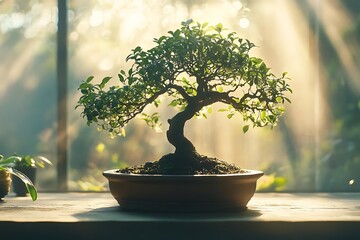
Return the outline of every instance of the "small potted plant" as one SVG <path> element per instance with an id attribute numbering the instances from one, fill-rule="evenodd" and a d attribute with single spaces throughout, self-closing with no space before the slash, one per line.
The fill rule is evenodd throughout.
<path id="1" fill-rule="evenodd" d="M 10 174 L 14 175 L 20 179 L 25 185 L 28 192 L 29 192 L 32 199 L 34 202 L 37 198 L 37 191 L 32 181 L 23 173 L 15 169 L 16 164 L 21 161 L 21 158 L 17 156 L 11 156 L 7 158 L 4 158 L 1 154 L 0 157 L 0 199 L 1 199 L 9 193 L 11 184 L 11 179 Z"/>
<path id="2" fill-rule="evenodd" d="M 97 83 L 93 83 L 93 75 L 79 85 L 82 95 L 79 99 L 77 107 L 82 107 L 82 116 L 86 118 L 88 125 L 95 122 L 101 129 L 109 131 L 111 135 L 125 135 L 124 126 L 139 114 L 150 127 L 157 127 L 160 123 L 158 113 L 145 113 L 145 108 L 150 105 L 158 106 L 161 101 L 160 96 L 167 95 L 171 100 L 169 106 L 177 108 L 179 112 L 168 121 L 167 139 L 175 148 L 174 152 L 163 156 L 160 160 L 124 169 L 104 171 L 104 176 L 108 178 L 111 192 L 123 208 L 145 210 L 223 210 L 244 209 L 254 193 L 257 179 L 263 175 L 261 171 L 246 170 L 217 159 L 199 154 L 191 141 L 184 136 L 185 123 L 194 117 L 201 114 L 202 110 L 216 103 L 221 103 L 226 106 L 219 112 L 227 112 L 227 118 L 239 113 L 243 120 L 243 132 L 246 133 L 251 125 L 254 127 L 275 126 L 279 117 L 284 113 L 284 103 L 290 100 L 284 95 L 291 90 L 287 82 L 286 72 L 279 77 L 275 76 L 261 58 L 249 56 L 249 52 L 255 45 L 246 39 L 239 38 L 236 33 L 225 30 L 222 24 L 211 26 L 187 20 L 180 28 L 154 40 L 156 46 L 148 50 L 144 50 L 139 46 L 133 49 L 131 54 L 125 60 L 134 62 L 128 71 L 121 70 L 118 76 L 118 85 L 106 87 L 112 77 L 106 77 Z"/>
<path id="3" fill-rule="evenodd" d="M 17 161 L 14 168 L 19 171 L 23 173 L 35 184 L 36 180 L 36 176 L 37 168 L 45 168 L 45 164 L 52 165 L 51 161 L 46 158 L 42 156 L 38 156 L 34 157 L 30 155 L 26 155 L 24 156 L 20 156 L 20 161 Z M 18 196 L 26 196 L 28 192 L 26 186 L 22 180 L 17 177 L 12 179 L 12 184 L 14 193 Z"/>

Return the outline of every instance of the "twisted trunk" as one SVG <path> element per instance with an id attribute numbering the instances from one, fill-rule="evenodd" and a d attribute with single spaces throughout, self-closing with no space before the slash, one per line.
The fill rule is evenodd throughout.
<path id="1" fill-rule="evenodd" d="M 191 157 L 197 154 L 196 150 L 194 146 L 184 135 L 184 129 L 186 121 L 190 120 L 196 113 L 202 109 L 198 104 L 194 103 L 189 103 L 184 111 L 177 113 L 173 118 L 168 120 L 169 124 L 169 128 L 167 132 L 167 138 L 170 143 L 175 147 L 175 155 L 182 158 Z"/>

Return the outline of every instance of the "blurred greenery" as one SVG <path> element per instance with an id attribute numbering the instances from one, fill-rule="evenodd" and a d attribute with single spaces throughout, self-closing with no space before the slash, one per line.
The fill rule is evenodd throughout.
<path id="1" fill-rule="evenodd" d="M 260 191 L 282 191 L 286 189 L 286 187 L 287 179 L 284 177 L 278 177 L 274 174 L 269 174 L 271 175 L 265 175 L 262 180 L 257 187 L 257 190 Z"/>
<path id="2" fill-rule="evenodd" d="M 54 12 L 57 1 L 47 1 L 43 3 L 32 1 L 0 1 L 0 51 L 1 55 L 0 66 L 0 72 L 2 85 L 0 91 L 0 110 L 1 114 L 0 123 L 0 149 L 5 155 L 30 153 L 32 155 L 42 155 L 49 159 L 56 165 L 55 149 L 56 136 L 54 132 L 56 121 L 56 90 L 55 67 L 55 38 L 56 34 Z M 49 168 L 40 172 L 38 177 L 42 179 L 37 185 L 42 189 L 52 189 L 56 182 L 54 175 L 56 168 Z"/>
<path id="3" fill-rule="evenodd" d="M 328 40 L 326 36 L 322 30 L 320 33 L 320 39 L 322 43 L 320 47 L 321 60 L 326 70 L 324 74 L 328 77 L 329 81 L 327 84 L 328 90 L 328 100 L 331 106 L 331 112 L 332 122 L 326 139 L 322 143 L 320 147 L 320 166 L 323 171 L 321 179 L 321 189 L 324 191 L 360 191 L 360 109 L 359 105 L 360 99 L 360 94 L 351 83 L 354 81 L 360 82 L 360 76 L 356 76 L 356 79 L 352 79 L 353 77 L 342 65 L 341 59 L 334 46 Z M 355 64 L 359 67 L 360 61 L 360 1 L 349 0 L 343 2 L 349 15 L 354 19 L 351 25 L 344 29 L 342 37 L 348 46 L 356 45 L 352 52 L 352 57 Z"/>

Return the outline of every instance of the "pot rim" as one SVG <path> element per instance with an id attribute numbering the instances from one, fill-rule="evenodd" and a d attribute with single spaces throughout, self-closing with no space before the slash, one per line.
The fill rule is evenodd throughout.
<path id="1" fill-rule="evenodd" d="M 264 175 L 264 172 L 257 170 L 243 169 L 241 170 L 247 171 L 243 173 L 229 174 L 207 174 L 185 175 L 180 175 L 158 174 L 140 174 L 124 173 L 116 172 L 120 169 L 110 169 L 112 170 L 107 170 L 103 172 L 103 175 L 108 178 L 117 177 L 122 177 L 131 178 L 135 177 L 152 178 L 166 178 L 175 179 L 175 178 L 179 179 L 200 178 L 204 179 L 205 178 L 232 178 L 236 177 L 237 178 L 242 177 L 246 178 L 250 177 L 259 178 Z"/>

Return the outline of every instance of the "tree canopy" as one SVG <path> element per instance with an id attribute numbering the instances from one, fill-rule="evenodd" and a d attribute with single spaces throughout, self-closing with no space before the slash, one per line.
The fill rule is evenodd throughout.
<path id="1" fill-rule="evenodd" d="M 83 94 L 79 101 L 79 105 L 84 107 L 83 114 L 87 119 L 88 124 L 95 122 L 103 129 L 115 134 L 124 134 L 123 127 L 132 119 L 143 111 L 150 104 L 160 105 L 159 97 L 165 94 L 172 98 L 170 105 L 184 111 L 191 108 L 187 120 L 199 113 L 202 108 L 217 102 L 226 103 L 228 107 L 219 111 L 228 111 L 227 117 L 231 118 L 235 113 L 240 113 L 246 123 L 250 121 L 255 127 L 262 127 L 266 125 L 274 125 L 284 110 L 283 103 L 288 100 L 284 94 L 291 90 L 287 82 L 286 72 L 280 77 L 276 77 L 267 66 L 262 59 L 250 56 L 249 52 L 255 45 L 246 39 L 239 38 L 235 32 L 229 32 L 220 24 L 210 26 L 206 23 L 202 24 L 187 20 L 180 28 L 154 40 L 156 46 L 148 50 L 143 50 L 140 46 L 136 47 L 125 60 L 134 62 L 132 66 L 128 71 L 121 70 L 118 76 L 120 83 L 107 89 L 104 88 L 111 77 L 106 77 L 98 84 L 92 84 L 93 76 L 89 77 L 79 88 Z M 157 113 L 144 118 L 150 126 L 155 126 L 159 120 Z M 249 127 L 247 123 L 243 128 L 245 133 Z"/>

